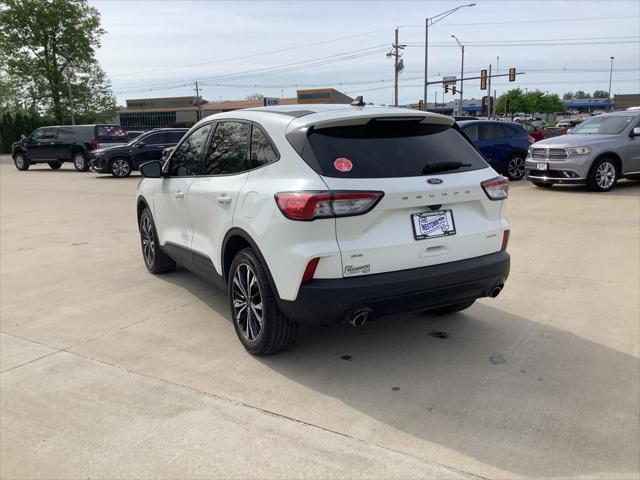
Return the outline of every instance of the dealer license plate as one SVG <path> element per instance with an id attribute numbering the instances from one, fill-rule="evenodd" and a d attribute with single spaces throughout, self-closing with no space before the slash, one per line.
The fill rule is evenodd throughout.
<path id="1" fill-rule="evenodd" d="M 537 163 L 537 167 L 536 169 L 540 171 L 546 171 L 548 168 L 548 164 L 546 163 Z"/>
<path id="2" fill-rule="evenodd" d="M 411 215 L 414 232 L 414 238 L 418 240 L 455 235 L 456 231 L 452 210 L 446 210 L 419 213 Z"/>

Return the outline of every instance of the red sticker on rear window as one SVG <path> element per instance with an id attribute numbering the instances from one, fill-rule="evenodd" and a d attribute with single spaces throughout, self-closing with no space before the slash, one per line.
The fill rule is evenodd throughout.
<path id="1" fill-rule="evenodd" d="M 353 166 L 352 162 L 349 159 L 341 157 L 337 158 L 334 162 L 334 166 L 338 171 L 343 172 L 347 172 L 351 171 Z"/>

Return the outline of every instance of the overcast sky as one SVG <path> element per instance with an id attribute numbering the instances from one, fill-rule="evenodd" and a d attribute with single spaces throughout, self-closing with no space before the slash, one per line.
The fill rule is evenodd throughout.
<path id="1" fill-rule="evenodd" d="M 363 95 L 366 101 L 390 104 L 392 100 L 393 61 L 385 56 L 393 41 L 394 27 L 399 26 L 400 43 L 407 44 L 403 58 L 405 69 L 400 76 L 400 104 L 414 102 L 422 97 L 422 77 L 424 73 L 424 19 L 465 3 L 457 1 L 284 1 L 233 1 L 89 0 L 101 13 L 106 32 L 97 56 L 111 80 L 120 105 L 128 98 L 191 95 L 195 79 L 202 83 L 202 95 L 206 100 L 241 99 L 254 91 L 270 97 L 295 96 L 296 84 L 301 88 L 334 87 L 352 96 Z M 608 89 L 610 57 L 614 56 L 612 93 L 640 93 L 640 1 L 494 1 L 476 0 L 477 6 L 461 9 L 429 29 L 429 78 L 436 81 L 443 75 L 460 75 L 460 49 L 450 35 L 455 34 L 465 45 L 465 76 L 479 75 L 480 69 L 499 62 L 501 74 L 510 66 L 527 73 L 513 83 L 498 79 L 493 82 L 498 94 L 514 86 L 562 94 L 566 91 Z M 478 80 L 465 84 L 465 98 L 481 98 Z M 430 86 L 429 102 L 437 91 L 438 101 L 442 101 L 442 87 Z"/>

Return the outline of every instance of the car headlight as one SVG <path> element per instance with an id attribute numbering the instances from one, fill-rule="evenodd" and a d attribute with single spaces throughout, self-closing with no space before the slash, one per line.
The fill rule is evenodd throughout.
<path id="1" fill-rule="evenodd" d="M 567 153 L 570 155 L 582 155 L 591 153 L 591 148 L 587 146 L 583 146 L 585 147 L 579 147 L 567 148 Z"/>

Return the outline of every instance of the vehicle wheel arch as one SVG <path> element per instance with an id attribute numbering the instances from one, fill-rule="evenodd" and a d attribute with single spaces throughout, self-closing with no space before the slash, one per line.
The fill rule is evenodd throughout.
<path id="1" fill-rule="evenodd" d="M 620 177 L 622 174 L 622 163 L 621 159 L 617 153 L 608 151 L 600 153 L 593 161 L 591 167 L 598 161 L 602 159 L 606 158 L 610 159 L 614 161 L 619 175 Z"/>
<path id="2" fill-rule="evenodd" d="M 268 277 L 277 299 L 280 299 L 278 289 L 267 263 L 262 253 L 253 238 L 244 230 L 235 226 L 229 230 L 224 237 L 222 245 L 221 262 L 223 277 L 226 285 L 228 278 L 229 270 L 237 252 L 245 248 L 249 247 L 253 250 L 260 261 Z"/>
<path id="3" fill-rule="evenodd" d="M 144 210 L 147 209 L 151 210 L 145 198 L 141 196 L 137 198 L 137 219 L 138 227 L 140 224 L 141 216 Z"/>

